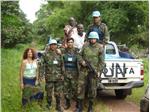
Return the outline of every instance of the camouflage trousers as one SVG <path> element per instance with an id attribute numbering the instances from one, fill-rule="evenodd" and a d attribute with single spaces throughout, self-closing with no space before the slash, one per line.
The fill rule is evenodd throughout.
<path id="1" fill-rule="evenodd" d="M 70 72 L 72 73 L 68 72 L 67 73 L 66 75 L 68 76 L 65 76 L 64 81 L 64 96 L 68 99 L 76 99 L 77 97 L 77 83 L 78 77 L 77 72 Z"/>
<path id="2" fill-rule="evenodd" d="M 47 96 L 46 97 L 48 103 L 52 101 L 53 89 L 54 91 L 54 96 L 56 97 L 60 97 L 62 92 L 63 86 L 63 81 L 49 81 L 51 82 L 46 82 L 45 88 Z"/>
<path id="3" fill-rule="evenodd" d="M 77 98 L 83 100 L 85 97 L 86 95 L 88 99 L 92 101 L 94 101 L 92 100 L 96 97 L 97 89 L 97 79 L 93 78 L 91 76 L 89 76 L 93 74 L 88 75 L 90 74 L 89 73 L 85 74 L 87 73 L 82 71 L 81 72 L 79 76 L 78 83 Z"/>

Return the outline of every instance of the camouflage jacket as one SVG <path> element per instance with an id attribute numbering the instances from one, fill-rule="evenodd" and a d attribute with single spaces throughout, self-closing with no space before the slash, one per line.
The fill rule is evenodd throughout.
<path id="1" fill-rule="evenodd" d="M 55 51 L 50 50 L 44 54 L 41 61 L 42 61 L 42 63 L 45 69 L 45 77 L 46 81 L 54 81 L 61 80 L 63 75 L 62 72 L 62 56 L 57 54 Z"/>
<path id="2" fill-rule="evenodd" d="M 99 72 L 103 69 L 104 65 L 104 58 L 103 47 L 98 43 L 93 44 L 95 45 L 91 45 L 89 42 L 87 43 L 83 46 L 83 48 L 80 53 L 81 53 L 80 61 L 83 61 L 84 59 L 88 60 L 93 67 L 94 67 L 97 72 L 99 71 Z"/>
<path id="3" fill-rule="evenodd" d="M 86 34 L 86 37 L 88 37 L 89 33 L 92 31 L 96 31 L 99 35 L 101 41 L 108 41 L 110 40 L 108 29 L 106 24 L 105 23 L 101 23 L 98 25 L 92 24 L 88 26 L 88 30 Z M 101 33 L 101 34 L 100 35 L 100 33 Z M 103 40 L 101 40 L 101 39 L 102 39 Z"/>

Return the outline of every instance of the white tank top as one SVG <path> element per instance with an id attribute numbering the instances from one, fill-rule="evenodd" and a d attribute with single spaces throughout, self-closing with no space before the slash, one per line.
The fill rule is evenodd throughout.
<path id="1" fill-rule="evenodd" d="M 36 77 L 36 74 L 37 64 L 34 60 L 33 63 L 29 63 L 27 62 L 25 66 L 24 75 L 24 77 L 31 78 Z"/>

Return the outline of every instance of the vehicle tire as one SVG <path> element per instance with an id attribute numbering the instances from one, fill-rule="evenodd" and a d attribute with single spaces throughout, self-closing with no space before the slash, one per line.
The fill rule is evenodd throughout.
<path id="1" fill-rule="evenodd" d="M 145 98 L 143 97 L 140 102 L 140 112 L 149 112 L 149 101 Z"/>
<path id="2" fill-rule="evenodd" d="M 116 98 L 121 99 L 125 99 L 127 96 L 126 91 L 124 90 L 115 90 Z"/>

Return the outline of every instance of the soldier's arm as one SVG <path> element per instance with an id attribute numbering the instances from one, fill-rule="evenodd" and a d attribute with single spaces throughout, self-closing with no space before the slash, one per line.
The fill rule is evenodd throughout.
<path id="1" fill-rule="evenodd" d="M 86 48 L 88 43 L 84 44 L 78 56 L 79 64 L 83 65 L 81 66 L 86 66 L 84 59 L 85 55 L 85 48 Z"/>
<path id="2" fill-rule="evenodd" d="M 81 56 L 80 51 L 78 48 L 75 48 L 75 52 L 77 59 L 77 63 L 78 73 L 80 69 L 79 65 L 80 65 Z"/>
<path id="3" fill-rule="evenodd" d="M 41 60 L 39 64 L 39 75 L 41 79 L 45 74 L 46 62 L 46 53 L 44 53 L 41 58 Z"/>
<path id="4" fill-rule="evenodd" d="M 102 70 L 104 67 L 104 50 L 102 46 L 100 46 L 99 53 L 99 57 L 98 55 L 99 59 L 98 66 L 98 71 L 102 72 Z"/>
<path id="5" fill-rule="evenodd" d="M 105 40 L 103 41 L 108 42 L 110 40 L 110 36 L 108 30 L 108 28 L 106 24 L 104 24 L 104 38 Z"/>
<path id="6" fill-rule="evenodd" d="M 64 60 L 65 48 L 61 48 L 60 51 L 61 49 L 61 64 L 62 70 L 62 74 L 65 75 L 65 69 Z"/>
<path id="7" fill-rule="evenodd" d="M 37 65 L 36 74 L 36 84 L 35 82 L 36 86 L 40 81 L 40 75 L 39 70 L 40 72 L 39 67 L 39 65 L 37 61 L 38 60 L 35 60 Z"/>
<path id="8" fill-rule="evenodd" d="M 41 59 L 40 63 L 42 67 L 45 61 L 45 57 L 44 54 L 42 55 L 40 61 Z"/>
<path id="9" fill-rule="evenodd" d="M 65 69 L 64 62 L 63 55 L 61 55 L 61 64 L 62 74 L 64 77 L 65 73 Z"/>
<path id="10" fill-rule="evenodd" d="M 35 60 L 36 62 L 37 67 L 36 72 L 36 80 L 40 79 L 39 78 L 39 66 L 37 60 Z"/>

